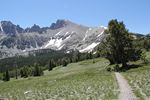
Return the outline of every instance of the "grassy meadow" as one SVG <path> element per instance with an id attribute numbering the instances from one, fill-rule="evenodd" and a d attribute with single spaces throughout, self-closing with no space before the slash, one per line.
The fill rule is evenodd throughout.
<path id="1" fill-rule="evenodd" d="M 132 88 L 136 96 L 139 97 L 140 100 L 150 100 L 150 63 L 147 64 L 142 64 L 142 61 L 138 61 L 136 62 L 135 62 L 132 64 L 141 65 L 137 68 L 131 69 L 126 72 L 123 72 L 123 74 L 128 81 Z M 149 61 L 150 62 L 150 52 L 147 52 L 146 54 L 147 58 Z"/>
<path id="2" fill-rule="evenodd" d="M 0 85 L 0 97 L 7 99 L 14 100 L 43 100 L 48 99 L 61 100 L 65 99 L 66 100 L 93 100 L 98 100 L 102 99 L 103 100 L 108 100 L 117 99 L 118 95 L 118 86 L 113 72 L 108 72 L 104 69 L 109 64 L 107 60 L 103 59 L 95 59 L 94 63 L 93 64 L 93 60 L 81 61 L 83 62 L 69 64 L 67 67 L 60 67 L 62 66 L 57 67 L 51 71 L 46 71 L 44 72 L 44 76 L 38 77 L 28 77 L 30 78 L 15 80 L 17 79 L 11 79 L 11 81 L 7 82 L 1 82 Z"/>
<path id="3" fill-rule="evenodd" d="M 118 84 L 117 84 L 114 72 L 107 72 L 106 69 L 108 67 L 109 63 L 106 59 L 100 58 L 99 59 L 89 60 L 84 61 L 76 63 L 72 63 L 65 67 L 59 66 L 55 68 L 51 71 L 44 71 L 44 76 L 39 77 L 19 78 L 18 80 L 14 79 L 12 79 L 8 82 L 4 82 L 0 81 L 0 98 L 2 98 L 12 100 L 44 100 L 48 99 L 53 100 L 117 100 L 119 93 Z M 139 99 L 140 100 L 149 100 L 150 98 L 150 63 L 146 64 L 145 64 L 140 60 L 135 62 L 130 62 L 130 64 L 140 65 L 137 67 L 139 68 L 133 68 L 121 73 L 127 79 L 135 94 Z M 150 61 L 150 52 L 147 52 L 146 56 L 149 61 Z"/>

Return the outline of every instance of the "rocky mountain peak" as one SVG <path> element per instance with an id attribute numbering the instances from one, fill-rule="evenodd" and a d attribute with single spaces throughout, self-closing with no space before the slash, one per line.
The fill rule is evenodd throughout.
<path id="1" fill-rule="evenodd" d="M 18 33 L 22 33 L 24 29 L 22 28 L 18 25 L 13 24 L 11 21 L 1 21 L 0 24 L 0 32 L 2 32 L 9 35 L 10 33 L 10 35 Z"/>
<path id="2" fill-rule="evenodd" d="M 13 22 L 7 21 L 1 21 L 1 32 L 8 34 L 15 34 L 16 33 L 15 26 L 15 25 L 11 23 Z"/>
<path id="3" fill-rule="evenodd" d="M 12 26 L 14 24 L 10 21 L 1 21 L 1 25 L 4 26 Z"/>
<path id="4" fill-rule="evenodd" d="M 34 24 L 31 28 L 27 28 L 26 27 L 25 32 L 41 32 L 41 29 L 39 25 Z"/>
<path id="5" fill-rule="evenodd" d="M 52 23 L 50 27 L 50 29 L 54 29 L 52 30 L 64 27 L 72 23 L 73 22 L 68 21 L 70 20 L 64 20 L 60 19 L 55 22 L 57 23 Z"/>

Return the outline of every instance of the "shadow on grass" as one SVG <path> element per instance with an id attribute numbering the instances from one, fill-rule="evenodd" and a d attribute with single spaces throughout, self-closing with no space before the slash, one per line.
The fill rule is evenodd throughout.
<path id="1" fill-rule="evenodd" d="M 125 66 L 127 67 L 119 67 L 119 69 L 115 71 L 121 72 L 125 72 L 131 69 L 133 69 L 138 68 L 143 66 L 143 64 L 138 65 L 134 64 L 130 65 Z"/>
<path id="2" fill-rule="evenodd" d="M 150 64 L 150 62 L 145 62 L 147 63 L 134 64 L 129 64 L 125 67 L 120 67 L 118 68 L 118 72 L 125 72 L 131 69 L 133 69 L 141 67 L 146 66 Z"/>
<path id="3" fill-rule="evenodd" d="M 140 67 L 149 66 L 150 66 L 150 60 L 145 60 L 141 62 L 140 60 L 137 64 L 137 61 L 136 64 L 134 64 L 128 63 L 127 66 L 123 67 L 122 68 L 122 64 L 109 64 L 106 68 L 107 71 L 110 72 L 112 71 L 117 72 L 125 72 L 131 69 L 135 69 Z"/>
<path id="4" fill-rule="evenodd" d="M 150 63 L 142 63 L 140 64 L 129 64 L 125 67 L 122 67 L 120 64 L 112 65 L 106 68 L 107 71 L 112 72 L 110 71 L 119 72 L 125 72 L 131 69 L 134 69 L 145 66 L 150 64 Z"/>

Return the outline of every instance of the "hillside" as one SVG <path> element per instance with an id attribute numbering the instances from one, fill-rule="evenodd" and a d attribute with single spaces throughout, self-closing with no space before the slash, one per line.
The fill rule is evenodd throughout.
<path id="1" fill-rule="evenodd" d="M 55 68 L 51 71 L 46 71 L 44 72 L 44 76 L 38 77 L 31 77 L 24 79 L 21 78 L 17 80 L 13 79 L 12 78 L 10 82 L 0 82 L 0 97 L 2 97 L 10 99 L 23 99 L 21 100 L 30 99 L 36 99 L 40 100 L 45 99 L 55 99 L 59 100 L 64 99 L 70 100 L 79 99 L 96 99 L 108 100 L 117 99 L 119 94 L 118 84 L 117 83 L 114 72 L 108 72 L 106 71 L 106 67 L 108 67 L 109 63 L 106 59 L 100 58 L 97 59 L 94 59 L 94 63 L 93 64 L 93 60 L 88 60 L 76 63 L 72 63 L 65 67 L 59 66 Z M 149 89 L 150 89 L 149 85 L 150 81 L 150 68 L 149 70 L 150 64 L 144 65 L 143 65 L 141 61 L 138 61 L 133 64 L 138 64 L 142 66 L 140 67 L 128 70 L 127 72 L 122 72 L 122 75 L 127 79 L 133 90 L 133 91 L 137 97 L 141 100 L 145 100 L 149 98 L 150 98 Z M 147 56 L 147 57 L 150 61 L 150 54 L 148 51 Z"/>
<path id="2" fill-rule="evenodd" d="M 107 72 L 104 68 L 108 65 L 108 61 L 104 59 L 95 59 L 96 64 L 95 62 L 93 65 L 93 60 L 89 60 L 77 63 L 74 63 L 70 64 L 66 67 L 57 67 L 52 71 L 51 72 L 45 71 L 44 74 L 46 75 L 39 77 L 32 77 L 24 79 L 21 79 L 17 80 L 13 79 L 12 78 L 10 82 L 1 82 L 0 85 L 0 97 L 4 97 L 10 99 L 19 99 L 23 100 L 28 99 L 36 99 L 40 100 L 45 99 L 58 99 L 56 100 L 67 99 L 69 100 L 74 99 L 116 99 L 118 91 L 117 90 L 117 82 L 116 84 L 114 73 Z"/>

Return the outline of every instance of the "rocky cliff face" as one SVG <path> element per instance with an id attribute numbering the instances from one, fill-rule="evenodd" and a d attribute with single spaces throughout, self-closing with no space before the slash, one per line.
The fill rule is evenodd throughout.
<path id="1" fill-rule="evenodd" d="M 1 21 L 0 26 L 0 58 L 2 58 L 12 56 L 18 53 L 24 53 L 32 50 L 43 49 L 47 49 L 62 50 L 62 49 L 67 51 L 68 52 L 73 49 L 79 50 L 81 52 L 88 52 L 93 50 L 101 41 L 105 36 L 104 30 L 107 28 L 103 27 L 90 27 L 79 25 L 70 21 L 66 20 L 57 20 L 56 23 L 53 23 L 49 26 L 51 27 L 41 27 L 37 25 L 36 24 L 31 27 L 24 29 L 19 26 L 20 25 L 15 25 L 9 21 Z"/>

